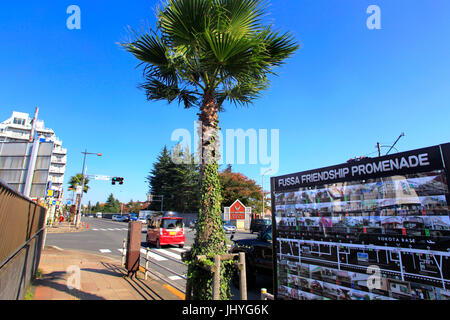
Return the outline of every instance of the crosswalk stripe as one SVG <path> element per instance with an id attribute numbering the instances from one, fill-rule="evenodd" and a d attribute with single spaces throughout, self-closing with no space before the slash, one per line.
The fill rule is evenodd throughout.
<path id="1" fill-rule="evenodd" d="M 158 251 L 166 255 L 176 259 L 181 260 L 181 256 L 165 249 L 156 249 L 156 251 Z"/>
<path id="2" fill-rule="evenodd" d="M 149 254 L 150 258 L 155 260 L 158 261 L 163 261 L 168 260 L 168 259 L 161 256 L 150 251 Z M 146 255 L 147 250 L 143 248 L 141 248 L 140 251 L 142 254 Z"/>

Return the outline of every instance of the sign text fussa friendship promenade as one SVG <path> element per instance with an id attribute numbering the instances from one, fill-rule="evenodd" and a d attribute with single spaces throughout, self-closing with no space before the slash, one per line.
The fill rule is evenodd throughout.
<path id="1" fill-rule="evenodd" d="M 325 184 L 351 180 L 368 179 L 383 176 L 401 175 L 412 170 L 420 171 L 442 169 L 441 153 L 439 147 L 440 146 L 415 150 L 407 152 L 374 158 L 366 158 L 357 162 L 344 164 L 282 176 L 273 178 L 275 181 L 275 190 L 285 190 L 299 187 L 303 187 L 321 182 Z"/>

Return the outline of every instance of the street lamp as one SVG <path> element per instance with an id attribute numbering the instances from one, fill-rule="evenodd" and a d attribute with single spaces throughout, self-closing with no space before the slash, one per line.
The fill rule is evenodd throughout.
<path id="1" fill-rule="evenodd" d="M 268 168 L 270 169 L 266 170 L 263 174 L 262 172 L 262 213 L 261 218 L 264 219 L 264 209 L 265 203 L 264 205 L 265 200 L 264 189 L 264 175 L 272 170 L 272 169 Z"/>
<path id="2" fill-rule="evenodd" d="M 76 227 L 78 228 L 81 221 L 81 206 L 83 193 L 84 191 L 85 177 L 86 165 L 85 167 L 86 161 L 86 157 L 88 154 L 93 155 L 102 156 L 102 154 L 100 153 L 90 153 L 85 150 L 85 152 L 81 152 L 84 154 L 83 166 L 82 171 L 82 182 L 80 198 L 78 205 L 77 216 L 76 223 Z"/>

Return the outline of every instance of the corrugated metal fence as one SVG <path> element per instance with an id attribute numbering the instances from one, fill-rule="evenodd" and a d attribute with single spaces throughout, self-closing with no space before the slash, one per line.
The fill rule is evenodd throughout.
<path id="1" fill-rule="evenodd" d="M 28 286 L 30 280 L 35 274 L 38 267 L 45 227 L 44 228 L 46 209 L 17 192 L 0 180 L 0 299 L 22 299 Z"/>

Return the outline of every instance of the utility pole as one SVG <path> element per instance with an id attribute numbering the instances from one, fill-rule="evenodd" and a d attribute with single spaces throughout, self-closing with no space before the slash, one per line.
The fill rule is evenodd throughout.
<path id="1" fill-rule="evenodd" d="M 78 228 L 81 221 L 81 210 L 82 198 L 84 190 L 85 181 L 85 177 L 86 165 L 85 167 L 86 160 L 86 156 L 89 154 L 93 154 L 98 156 L 102 156 L 102 154 L 100 153 L 89 153 L 85 148 L 85 152 L 82 152 L 84 155 L 82 173 L 82 183 L 80 197 L 78 205 L 78 209 L 76 223 L 76 227 Z"/>
<path id="2" fill-rule="evenodd" d="M 264 185 L 264 175 L 272 170 L 272 169 L 269 168 L 269 169 L 265 171 L 262 175 L 262 187 L 261 185 L 262 189 L 262 211 L 261 218 L 264 219 L 264 212 L 265 202 Z"/>
<path id="3" fill-rule="evenodd" d="M 386 154 L 387 156 L 389 153 L 395 145 L 399 140 L 399 139 L 404 136 L 406 135 L 402 132 L 400 135 L 391 147 Z"/>
<path id="4" fill-rule="evenodd" d="M 376 146 L 378 151 L 378 157 L 382 156 L 381 155 L 381 147 L 379 142 L 378 141 Z"/>

